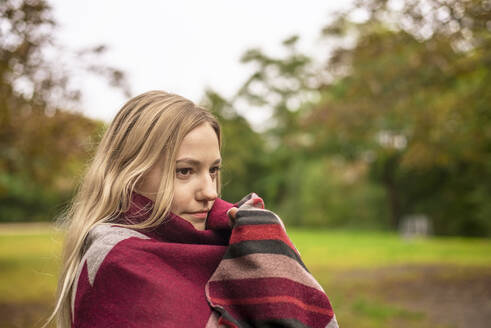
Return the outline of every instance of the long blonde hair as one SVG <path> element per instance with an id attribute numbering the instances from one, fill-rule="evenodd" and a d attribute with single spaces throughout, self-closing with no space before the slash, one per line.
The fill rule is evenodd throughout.
<path id="1" fill-rule="evenodd" d="M 104 134 L 72 202 L 63 217 L 63 225 L 65 232 L 62 260 L 62 268 L 59 279 L 56 306 L 44 327 L 56 317 L 57 327 L 71 327 L 72 318 L 70 300 L 76 274 L 82 257 L 84 241 L 88 233 L 95 225 L 110 221 L 129 209 L 132 192 L 147 171 L 163 156 L 165 163 L 160 184 L 151 213 L 145 221 L 130 226 L 135 229 L 151 228 L 160 224 L 169 214 L 174 192 L 175 163 L 178 149 L 184 137 L 193 129 L 206 122 L 210 124 L 216 133 L 221 148 L 221 136 L 220 127 L 215 117 L 205 109 L 180 96 L 160 91 L 151 91 L 130 99 L 120 110 Z M 217 191 L 220 195 L 220 176 L 217 176 Z"/>

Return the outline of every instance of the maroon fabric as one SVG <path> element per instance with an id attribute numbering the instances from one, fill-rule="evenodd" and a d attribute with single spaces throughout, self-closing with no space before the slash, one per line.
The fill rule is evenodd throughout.
<path id="1" fill-rule="evenodd" d="M 220 261 L 226 249 L 230 233 L 229 223 L 226 211 L 234 205 L 217 198 L 207 218 L 206 226 L 207 230 L 198 231 L 187 221 L 173 214 L 169 220 L 153 231 L 142 232 L 151 239 L 128 238 L 116 244 L 105 257 L 95 276 L 93 287 L 89 282 L 86 262 L 78 280 L 73 319 L 73 327 L 204 327 L 210 316 L 212 311 L 206 300 L 204 291 L 205 285 Z M 152 202 L 144 196 L 134 193 L 132 205 L 125 218 L 129 217 L 134 221 L 142 218 L 149 214 L 142 210 Z"/>

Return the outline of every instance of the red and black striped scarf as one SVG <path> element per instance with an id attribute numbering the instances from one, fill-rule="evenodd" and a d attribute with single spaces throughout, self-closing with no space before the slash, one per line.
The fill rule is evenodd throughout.
<path id="1" fill-rule="evenodd" d="M 72 297 L 72 327 L 239 327 L 338 327 L 330 302 L 322 288 L 312 276 L 303 263 L 297 250 L 288 237 L 280 218 L 272 212 L 264 209 L 262 201 L 251 193 L 235 205 L 217 198 L 208 216 L 205 230 L 199 232 L 188 222 L 173 214 L 161 226 L 151 231 L 138 231 L 120 227 L 115 224 L 102 224 L 92 229 L 86 241 L 86 251 L 78 271 Z M 134 222 L 146 218 L 153 203 L 147 197 L 134 193 L 132 197 L 132 207 L 121 219 Z M 229 219 L 227 212 L 233 205 L 240 207 L 235 220 Z"/>

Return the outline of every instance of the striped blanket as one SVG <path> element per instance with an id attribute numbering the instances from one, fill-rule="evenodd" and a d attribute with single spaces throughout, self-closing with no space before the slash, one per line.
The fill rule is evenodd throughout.
<path id="1" fill-rule="evenodd" d="M 118 222 L 98 225 L 91 230 L 86 241 L 85 252 L 78 270 L 72 294 L 72 327 L 132 327 L 205 327 L 209 328 L 230 327 L 338 327 L 328 297 L 306 268 L 298 252 L 286 235 L 282 222 L 275 214 L 263 208 L 262 201 L 251 194 L 236 204 L 217 199 L 208 215 L 205 231 L 197 231 L 189 222 L 173 214 L 162 225 L 150 231 L 138 231 L 118 226 Z M 136 222 L 145 218 L 153 204 L 151 200 L 134 192 L 130 210 L 121 217 L 121 222 Z M 232 221 L 227 214 L 234 205 L 240 208 Z"/>
<path id="2" fill-rule="evenodd" d="M 206 296 L 210 304 L 220 315 L 216 323 L 231 327 L 302 327 L 325 328 L 338 327 L 330 302 L 323 289 L 310 273 L 301 259 L 299 252 L 288 237 L 281 219 L 271 211 L 265 210 L 262 199 L 251 193 L 239 203 L 239 210 L 231 220 L 232 232 L 228 248 L 221 262 L 206 285 Z"/>

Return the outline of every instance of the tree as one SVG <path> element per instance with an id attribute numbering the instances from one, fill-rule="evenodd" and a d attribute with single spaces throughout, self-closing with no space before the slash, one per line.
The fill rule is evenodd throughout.
<path id="1" fill-rule="evenodd" d="M 491 207 L 487 200 L 491 198 L 491 140 L 489 107 L 490 99 L 490 7 L 487 1 L 472 0 L 464 1 L 451 0 L 405 1 L 368 0 L 354 2 L 353 8 L 337 13 L 323 31 L 324 36 L 334 47 L 323 68 L 319 68 L 307 55 L 298 52 L 295 46 L 298 36 L 284 41 L 288 54 L 281 58 L 269 56 L 257 48 L 249 51 L 243 57 L 243 63 L 254 64 L 256 68 L 232 102 L 237 107 L 244 101 L 253 106 L 272 110 L 272 123 L 265 132 L 267 173 L 262 179 L 270 189 L 268 197 L 298 224 L 337 225 L 358 220 L 397 229 L 404 215 L 423 213 L 429 215 L 437 234 L 491 235 Z M 384 189 L 386 209 L 380 209 L 380 188 Z"/>
<path id="2" fill-rule="evenodd" d="M 418 212 L 429 214 L 433 218 L 437 234 L 491 234 L 490 211 L 485 199 L 491 195 L 490 147 L 491 143 L 489 106 L 490 84 L 490 36 L 488 28 L 491 16 L 489 5 L 484 1 L 401 1 L 401 8 L 393 8 L 393 2 L 378 0 L 356 2 L 355 10 L 362 10 L 367 18 L 362 22 L 349 21 L 349 13 L 340 14 L 336 20 L 323 30 L 327 38 L 348 37 L 354 41 L 351 46 L 337 48 L 327 64 L 335 82 L 325 87 L 324 101 L 303 124 L 316 130 L 316 148 L 331 152 L 341 150 L 353 160 L 366 159 L 370 165 L 373 179 L 385 186 L 393 228 L 397 227 L 403 215 Z"/>
<path id="3" fill-rule="evenodd" d="M 258 110 L 268 111 L 271 117 L 269 124 L 263 133 L 265 146 L 265 151 L 263 161 L 267 174 L 264 175 L 260 181 L 266 200 L 274 204 L 282 203 L 288 198 L 285 175 L 291 169 L 292 159 L 295 155 L 302 155 L 306 135 L 298 128 L 299 107 L 303 106 L 307 107 L 309 102 L 313 101 L 318 92 L 317 88 L 320 83 L 318 75 L 312 65 L 311 58 L 299 52 L 297 46 L 299 36 L 292 36 L 281 42 L 287 54 L 283 57 L 271 57 L 260 49 L 251 49 L 245 52 L 240 61 L 256 68 L 250 76 L 239 89 L 231 102 L 234 107 L 241 107 L 244 103 Z"/>
<path id="4" fill-rule="evenodd" d="M 30 220 L 48 219 L 56 210 L 55 206 L 63 199 L 68 198 L 75 183 L 71 177 L 80 172 L 94 140 L 102 127 L 102 123 L 85 118 L 81 114 L 62 110 L 61 106 L 77 103 L 81 92 L 72 86 L 70 77 L 74 70 L 97 73 L 129 95 L 129 89 L 123 72 L 103 63 L 94 64 L 94 57 L 100 57 L 106 49 L 102 46 L 81 50 L 78 53 L 80 59 L 78 67 L 69 69 L 63 66 L 63 49 L 54 41 L 53 34 L 56 24 L 51 15 L 51 9 L 45 0 L 7 0 L 0 3 L 0 199 L 1 209 L 0 220 Z"/>

